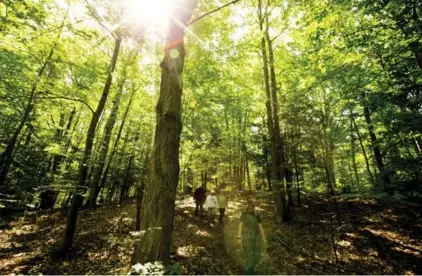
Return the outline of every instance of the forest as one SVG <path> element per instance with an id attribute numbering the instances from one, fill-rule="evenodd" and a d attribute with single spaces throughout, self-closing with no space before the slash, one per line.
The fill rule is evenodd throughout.
<path id="1" fill-rule="evenodd" d="M 201 275 L 236 274 L 422 274 L 422 2 L 417 0 L 161 0 L 0 0 L 0 274 L 54 274 Z M 255 236 L 257 247 L 249 246 L 247 233 L 252 229 Z"/>

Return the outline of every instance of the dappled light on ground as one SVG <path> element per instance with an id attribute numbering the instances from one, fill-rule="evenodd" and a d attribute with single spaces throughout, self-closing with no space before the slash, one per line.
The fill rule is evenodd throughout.
<path id="1" fill-rule="evenodd" d="M 294 222 L 277 225 L 274 220 L 270 194 L 260 194 L 256 196 L 257 210 L 260 214 L 268 237 L 268 248 L 257 268 L 258 274 L 421 274 L 422 249 L 421 242 L 422 238 L 420 209 L 413 209 L 411 213 L 406 206 L 390 206 L 386 208 L 381 204 L 371 200 L 360 201 L 355 199 L 338 201 L 342 224 L 340 228 L 334 221 L 333 232 L 338 262 L 335 258 L 331 236 L 330 217 L 333 212 L 329 202 L 320 198 L 307 199 L 302 207 L 294 207 Z M 0 274 L 125 274 L 129 266 L 135 227 L 135 200 L 130 200 L 121 205 L 101 207 L 94 211 L 82 210 L 74 248 L 64 260 L 52 260 L 48 252 L 61 240 L 65 215 L 58 212 L 43 212 L 27 215 L 25 219 L 10 223 L 9 228 L 0 230 Z M 177 264 L 179 274 L 241 274 L 243 258 L 240 245 L 236 238 L 240 214 L 244 209 L 247 196 L 233 195 L 230 199 L 229 206 L 223 224 L 217 224 L 211 228 L 208 224 L 205 211 L 202 217 L 193 215 L 195 206 L 192 197 L 185 196 L 178 199 L 174 222 L 174 229 L 171 253 L 172 264 Z M 407 213 L 416 214 L 416 219 L 407 217 Z"/>
<path id="2" fill-rule="evenodd" d="M 198 256 L 201 252 L 204 252 L 205 248 L 203 247 L 201 247 L 189 245 L 185 246 L 182 246 L 177 248 L 177 255 L 183 257 L 194 257 Z"/>

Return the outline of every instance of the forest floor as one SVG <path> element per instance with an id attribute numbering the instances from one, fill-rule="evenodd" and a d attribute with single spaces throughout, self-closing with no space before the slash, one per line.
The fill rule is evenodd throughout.
<path id="1" fill-rule="evenodd" d="M 333 204 L 322 197 L 315 197 L 305 200 L 301 206 L 293 209 L 294 221 L 277 226 L 273 217 L 273 208 L 268 194 L 262 192 L 254 195 L 257 199 L 257 210 L 260 214 L 268 237 L 267 253 L 257 269 L 258 274 L 422 274 L 422 206 L 382 202 L 367 198 L 338 199 L 338 205 L 342 227 L 338 227 Z M 129 200 L 122 205 L 102 206 L 93 211 L 86 210 L 80 211 L 74 248 L 64 260 L 52 260 L 49 253 L 63 234 L 66 219 L 66 215 L 58 211 L 28 213 L 25 217 L 9 223 L 8 228 L 0 230 L 0 274 L 122 274 L 128 271 L 132 249 L 133 238 L 130 233 L 135 229 L 135 200 Z M 194 204 L 191 197 L 178 198 L 175 217 L 172 251 L 172 268 L 180 274 L 242 274 L 241 252 L 236 237 L 239 216 L 244 207 L 246 196 L 239 194 L 232 198 L 224 223 L 211 227 L 206 223 L 205 218 L 194 217 Z"/>

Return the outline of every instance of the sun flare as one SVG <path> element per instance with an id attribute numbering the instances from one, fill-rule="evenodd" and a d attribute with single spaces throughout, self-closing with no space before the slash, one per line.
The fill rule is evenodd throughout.
<path id="1" fill-rule="evenodd" d="M 142 25 L 146 27 L 155 27 L 162 28 L 167 25 L 170 11 L 171 1 L 172 0 L 124 0 L 124 12 L 126 20 Z"/>

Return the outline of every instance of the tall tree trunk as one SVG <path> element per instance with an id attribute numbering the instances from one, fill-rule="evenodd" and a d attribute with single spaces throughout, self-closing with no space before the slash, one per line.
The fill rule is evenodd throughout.
<path id="1" fill-rule="evenodd" d="M 91 195 L 95 198 L 91 199 L 96 202 L 99 194 L 100 190 L 104 188 L 106 184 L 108 175 L 116 152 L 118 147 L 119 142 L 122 134 L 123 129 L 125 125 L 127 117 L 133 101 L 134 96 L 136 91 L 134 90 L 133 90 L 129 100 L 129 102 L 124 113 L 121 124 L 118 131 L 117 136 L 114 142 L 112 150 L 110 154 L 102 176 L 100 185 L 98 189 L 95 194 Z"/>
<path id="2" fill-rule="evenodd" d="M 126 199 L 129 197 L 131 183 L 132 181 L 132 175 L 131 173 L 133 168 L 134 156 L 133 152 L 129 158 L 128 164 L 125 171 L 125 174 L 121 189 L 119 202 L 121 203 Z"/>
<path id="3" fill-rule="evenodd" d="M 125 75 L 120 82 L 118 91 L 113 100 L 113 104 L 110 115 L 105 125 L 104 130 L 103 138 L 100 145 L 100 153 L 98 157 L 98 166 L 94 166 L 94 175 L 89 196 L 88 204 L 90 208 L 96 208 L 96 203 L 100 188 L 100 183 L 101 178 L 104 168 L 109 147 L 113 129 L 115 125 L 117 118 L 121 97 L 123 93 L 124 86 L 125 80 Z"/>
<path id="4" fill-rule="evenodd" d="M 355 141 L 356 139 L 353 130 L 353 122 L 351 121 L 350 129 L 351 141 L 351 154 L 353 169 L 355 177 L 356 183 L 356 187 L 360 188 L 360 180 L 357 167 L 356 158 L 356 154 Z"/>
<path id="5" fill-rule="evenodd" d="M 146 231 L 135 243 L 134 249 L 131 264 L 161 261 L 166 265 L 170 262 L 170 247 L 172 236 L 176 192 L 179 174 L 179 151 L 180 135 L 182 127 L 181 116 L 181 99 L 183 90 L 182 77 L 185 56 L 184 41 L 185 27 L 191 17 L 197 1 L 189 1 L 177 0 L 175 6 L 179 9 L 172 15 L 176 18 L 171 19 L 164 59 L 161 64 L 162 69 L 159 99 L 156 108 L 156 125 L 154 143 L 148 173 L 148 181 L 145 189 L 142 207 L 141 231 Z"/>
<path id="6" fill-rule="evenodd" d="M 271 178 L 271 166 L 270 161 L 271 163 L 270 155 L 269 150 L 270 152 L 268 140 L 266 136 L 264 134 L 263 138 L 263 142 L 264 144 L 263 153 L 264 157 L 265 165 L 263 169 L 264 170 L 267 182 L 266 182 L 268 186 L 268 191 L 272 191 Z M 264 121 L 264 125 L 266 125 L 265 120 Z"/>
<path id="7" fill-rule="evenodd" d="M 148 154 L 148 150 L 146 150 L 146 156 L 142 165 L 142 175 L 140 181 L 141 181 L 140 185 L 137 186 L 137 199 L 136 208 L 137 206 L 136 213 L 136 231 L 140 231 L 141 223 L 141 210 L 144 192 L 147 177 L 148 169 L 149 158 Z"/>
<path id="8" fill-rule="evenodd" d="M 357 125 L 353 116 L 352 114 L 351 116 L 351 120 L 354 126 L 361 148 L 362 152 L 364 156 L 366 166 L 368 174 L 370 178 L 371 184 L 372 182 L 373 187 L 375 187 L 375 182 L 370 166 L 369 159 L 366 152 L 365 147 L 363 143 L 363 139 L 361 135 Z"/>
<path id="9" fill-rule="evenodd" d="M 111 88 L 113 75 L 116 66 L 121 44 L 121 38 L 119 35 L 115 40 L 115 44 L 113 54 L 110 65 L 108 69 L 107 77 L 101 97 L 97 107 L 92 116 L 87 134 L 84 152 L 80 165 L 78 183 L 73 193 L 73 197 L 68 217 L 63 244 L 61 249 L 61 253 L 65 253 L 72 247 L 79 206 L 81 206 L 83 199 L 81 192 L 85 189 L 86 181 L 90 160 L 97 125 L 105 106 Z"/>
<path id="10" fill-rule="evenodd" d="M 298 162 L 297 157 L 296 148 L 293 150 L 295 151 L 294 156 L 295 175 L 296 181 L 296 195 L 298 206 L 301 206 L 301 202 L 300 179 L 300 174 Z"/>
<path id="11" fill-rule="evenodd" d="M 291 188 L 292 182 L 292 177 L 291 170 L 289 166 L 285 150 L 286 150 L 286 146 L 281 136 L 281 133 L 279 119 L 279 109 L 277 93 L 277 84 L 275 72 L 275 66 L 274 53 L 272 43 L 269 33 L 268 13 L 265 17 L 266 23 L 265 34 L 265 38 L 268 46 L 270 75 L 271 85 L 270 84 L 271 92 L 273 117 L 274 129 L 274 134 L 278 158 L 278 180 L 275 189 L 277 193 L 280 193 L 281 200 L 283 205 L 283 221 L 288 221 L 292 220 L 291 208 L 292 204 Z M 288 204 L 286 204 L 286 199 L 284 183 L 284 178 L 286 179 L 286 183 L 288 191 Z"/>
<path id="12" fill-rule="evenodd" d="M 263 67 L 264 80 L 264 84 L 266 95 L 266 100 L 267 122 L 268 130 L 271 143 L 271 181 L 272 181 L 271 185 L 274 190 L 275 196 L 274 198 L 275 202 L 275 207 L 276 211 L 275 215 L 277 223 L 283 221 L 284 206 L 283 202 L 285 197 L 281 193 L 280 166 L 278 150 L 275 135 L 273 115 L 273 111 L 271 95 L 271 90 L 270 86 L 268 65 L 266 44 L 266 40 L 264 35 L 262 35 L 261 40 L 261 48 Z M 265 16 L 262 10 L 262 1 L 258 0 L 258 13 L 259 27 L 262 34 L 264 33 L 264 24 Z"/>
<path id="13" fill-rule="evenodd" d="M 249 161 L 246 155 L 245 161 L 245 165 L 247 177 L 247 181 L 249 189 L 250 190 L 252 190 L 251 181 L 250 174 L 249 165 Z"/>
<path id="14" fill-rule="evenodd" d="M 133 181 L 132 180 L 132 174 L 135 158 L 135 148 L 139 141 L 141 132 L 140 129 L 140 123 L 136 132 L 135 137 L 129 159 L 127 167 L 125 173 L 125 175 L 121 190 L 120 199 L 120 203 L 121 203 L 126 199 L 129 197 L 130 189 L 131 186 Z"/>
<path id="15" fill-rule="evenodd" d="M 375 161 L 378 169 L 380 173 L 380 179 L 382 182 L 384 190 L 388 189 L 389 188 L 391 184 L 389 175 L 385 169 L 384 163 L 383 163 L 381 151 L 379 146 L 379 142 L 374 131 L 374 128 L 371 117 L 371 113 L 369 109 L 368 105 L 366 101 L 366 95 L 364 95 L 364 115 L 367 126 L 368 129 L 371 142 L 372 149 L 374 154 Z"/>
<path id="16" fill-rule="evenodd" d="M 123 141 L 122 150 L 113 163 L 114 163 L 113 169 L 110 174 L 110 182 L 112 183 L 108 199 L 108 203 L 112 202 L 114 198 L 118 199 L 119 188 L 121 192 L 122 187 L 123 188 L 122 184 L 123 182 L 122 180 L 124 176 L 123 170 L 123 166 L 126 162 L 126 157 L 125 150 L 128 146 L 129 141 L 132 134 L 132 129 L 128 128 L 124 137 Z"/>

